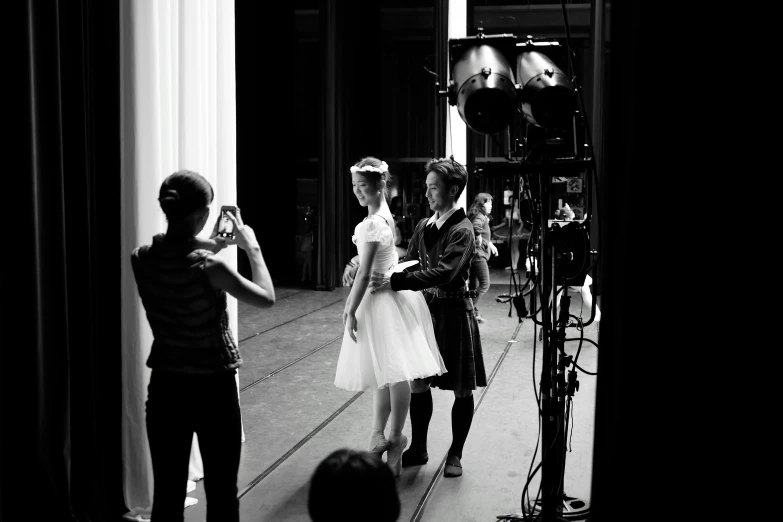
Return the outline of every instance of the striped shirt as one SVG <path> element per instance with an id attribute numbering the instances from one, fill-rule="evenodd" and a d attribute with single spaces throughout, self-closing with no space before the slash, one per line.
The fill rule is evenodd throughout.
<path id="1" fill-rule="evenodd" d="M 181 243 L 165 241 L 163 234 L 154 235 L 152 244 L 139 247 L 132 252 L 131 261 L 138 289 L 154 339 L 147 365 L 151 368 L 188 373 L 215 373 L 237 368 L 243 363 L 229 327 L 226 292 L 212 286 L 204 272 L 205 260 L 214 253 L 200 248 L 195 242 Z"/>

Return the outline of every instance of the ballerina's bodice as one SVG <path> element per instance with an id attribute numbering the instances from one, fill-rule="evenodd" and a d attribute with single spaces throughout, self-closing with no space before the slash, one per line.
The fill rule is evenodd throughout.
<path id="1" fill-rule="evenodd" d="M 391 271 L 398 263 L 399 258 L 394 243 L 393 232 L 389 224 L 383 217 L 374 214 L 361 222 L 356 226 L 352 240 L 357 247 L 360 258 L 361 259 L 368 242 L 380 242 L 372 266 L 372 271 L 383 272 L 385 273 Z"/>

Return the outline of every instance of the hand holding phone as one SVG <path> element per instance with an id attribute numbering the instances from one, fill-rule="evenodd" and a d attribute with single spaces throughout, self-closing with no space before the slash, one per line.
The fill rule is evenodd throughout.
<path id="1" fill-rule="evenodd" d="M 228 215 L 230 214 L 236 217 L 237 213 L 237 207 L 225 205 L 220 208 L 220 214 L 218 219 L 217 232 L 218 237 L 226 239 L 235 239 L 235 220 L 231 220 Z"/>
<path id="2" fill-rule="evenodd" d="M 236 208 L 235 212 L 228 212 L 224 215 L 231 223 L 232 236 L 224 238 L 227 245 L 235 244 L 246 251 L 255 247 L 259 247 L 254 231 L 250 226 L 244 224 L 241 217 L 240 209 Z"/>

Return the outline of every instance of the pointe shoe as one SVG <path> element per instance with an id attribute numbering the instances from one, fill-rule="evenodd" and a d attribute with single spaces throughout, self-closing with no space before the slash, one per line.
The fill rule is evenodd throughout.
<path id="1" fill-rule="evenodd" d="M 391 442 L 387 440 L 382 432 L 374 432 L 371 434 L 368 452 L 375 454 L 379 457 L 391 447 Z"/>
<path id="2" fill-rule="evenodd" d="M 387 463 L 391 469 L 394 476 L 396 477 L 400 476 L 402 467 L 402 454 L 407 444 L 408 439 L 403 434 L 396 443 L 392 442 L 387 454 Z"/>

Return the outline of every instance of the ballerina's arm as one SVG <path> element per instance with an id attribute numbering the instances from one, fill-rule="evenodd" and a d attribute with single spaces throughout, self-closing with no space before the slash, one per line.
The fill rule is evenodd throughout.
<path id="1" fill-rule="evenodd" d="M 354 280 L 351 291 L 347 300 L 343 316 L 343 322 L 347 326 L 350 337 L 355 341 L 358 328 L 355 314 L 363 298 L 370 280 L 370 271 L 380 243 L 378 242 L 367 242 L 363 249 L 360 259 L 359 267 Z"/>

